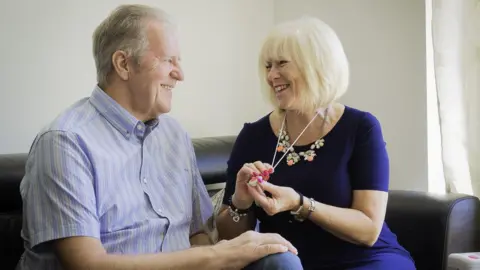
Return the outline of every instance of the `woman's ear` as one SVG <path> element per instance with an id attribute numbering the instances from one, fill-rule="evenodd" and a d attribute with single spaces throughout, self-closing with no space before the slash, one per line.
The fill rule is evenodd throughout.
<path id="1" fill-rule="evenodd" d="M 128 80 L 129 76 L 129 72 L 128 59 L 126 53 L 123 51 L 116 51 L 112 56 L 112 60 L 113 68 L 119 77 L 123 80 Z"/>

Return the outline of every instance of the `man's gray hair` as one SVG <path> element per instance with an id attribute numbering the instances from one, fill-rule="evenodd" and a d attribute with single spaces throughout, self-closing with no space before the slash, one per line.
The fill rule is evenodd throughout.
<path id="1" fill-rule="evenodd" d="M 126 52 L 127 56 L 132 58 L 137 64 L 143 53 L 148 47 L 148 41 L 146 33 L 146 22 L 150 20 L 155 20 L 160 22 L 174 25 L 173 19 L 164 11 L 158 8 L 142 5 L 121 5 L 114 10 L 96 29 L 93 34 L 93 54 L 97 71 L 97 81 L 100 86 L 105 87 L 108 82 L 108 75 L 113 71 L 112 56 L 116 50 L 121 50 Z"/>

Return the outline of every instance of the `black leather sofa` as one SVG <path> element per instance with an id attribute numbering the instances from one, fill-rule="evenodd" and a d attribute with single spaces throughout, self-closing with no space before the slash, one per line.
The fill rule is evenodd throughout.
<path id="1" fill-rule="evenodd" d="M 476 197 L 463 195 L 436 195 L 420 192 L 394 190 L 390 192 L 386 220 L 392 230 L 396 233 L 401 244 L 412 253 L 419 270 L 437 270 L 446 269 L 447 258 L 450 253 L 459 252 L 480 251 L 479 224 L 480 203 Z M 23 251 L 23 244 L 20 236 L 22 203 L 19 193 L 19 184 L 23 176 L 26 154 L 12 154 L 10 155 L 0 155 L 0 269 L 14 269 L 17 262 Z M 200 170 L 206 184 L 211 189 L 220 188 L 225 179 L 226 161 L 231 150 L 235 137 L 221 137 L 194 139 L 194 145 Z"/>

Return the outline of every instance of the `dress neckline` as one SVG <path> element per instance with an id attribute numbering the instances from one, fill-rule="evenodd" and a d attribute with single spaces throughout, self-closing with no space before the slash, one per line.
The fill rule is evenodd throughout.
<path id="1" fill-rule="evenodd" d="M 350 107 L 346 105 L 344 105 L 344 110 L 342 114 L 337 122 L 332 128 L 332 129 L 323 136 L 322 135 L 322 139 L 326 140 L 327 138 L 331 136 L 330 134 L 334 133 L 339 127 L 343 122 L 346 114 L 350 111 Z M 270 133 L 275 139 L 276 140 L 278 140 L 278 134 L 275 133 L 270 122 L 270 116 L 273 112 L 273 111 L 268 114 L 266 118 L 268 125 Z M 304 149 L 308 148 L 318 140 L 313 141 L 306 144 L 296 145 L 292 146 L 295 148 Z"/>

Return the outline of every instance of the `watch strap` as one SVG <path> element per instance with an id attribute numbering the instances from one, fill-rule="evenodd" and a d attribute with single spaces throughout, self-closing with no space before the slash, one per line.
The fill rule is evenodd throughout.
<path id="1" fill-rule="evenodd" d="M 299 193 L 301 192 L 296 192 L 298 193 L 300 197 L 300 201 L 299 206 L 296 210 L 290 212 L 292 215 L 297 216 L 300 214 L 303 209 L 304 202 L 304 198 L 303 194 Z"/>

